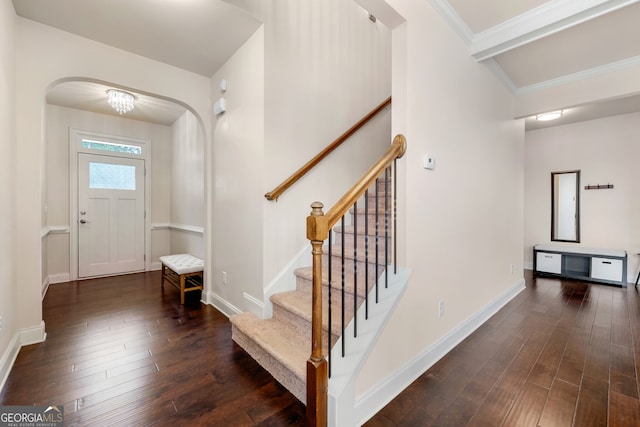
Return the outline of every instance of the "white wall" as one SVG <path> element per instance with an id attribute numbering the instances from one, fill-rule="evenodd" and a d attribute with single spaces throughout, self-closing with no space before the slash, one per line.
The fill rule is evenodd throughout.
<path id="1" fill-rule="evenodd" d="M 580 244 L 556 243 L 561 245 L 617 249 L 628 251 L 628 278 L 634 282 L 639 266 L 637 254 L 640 250 L 640 226 L 637 219 L 640 215 L 640 200 L 636 197 L 640 174 L 636 161 L 640 156 L 638 137 L 640 130 L 640 112 L 584 122 L 535 130 L 526 132 L 525 159 L 525 238 L 524 252 L 526 267 L 533 268 L 533 246 L 537 244 L 550 244 L 551 216 L 551 171 L 581 170 L 580 195 Z M 602 190 L 584 190 L 584 185 L 614 184 L 614 189 Z"/>
<path id="2" fill-rule="evenodd" d="M 16 208 L 19 213 L 15 229 L 20 238 L 17 242 L 16 279 L 18 292 L 17 311 L 18 328 L 34 327 L 39 329 L 44 338 L 41 304 L 42 248 L 40 232 L 44 220 L 42 195 L 44 191 L 44 156 L 45 96 L 49 86 L 64 79 L 75 77 L 98 80 L 151 95 L 157 95 L 178 101 L 192 108 L 204 125 L 207 135 L 210 124 L 210 108 L 209 79 L 186 71 L 21 18 L 16 19 L 16 91 L 21 95 L 16 101 L 16 179 L 20 184 L 20 191 L 16 196 Z"/>
<path id="3" fill-rule="evenodd" d="M 0 196 L 4 202 L 0 204 L 0 269 L 0 316 L 2 320 L 2 330 L 0 334 L 0 387 L 2 386 L 7 367 L 11 341 L 17 330 L 17 315 L 18 311 L 16 307 L 17 298 L 15 265 L 16 261 L 15 229 L 17 212 L 15 202 L 15 83 L 16 79 L 15 56 L 15 22 L 16 16 L 11 2 L 1 2 L 0 7 L 0 91 L 3 95 L 0 99 L 0 150 L 3 154 L 0 158 Z"/>
<path id="4" fill-rule="evenodd" d="M 227 79 L 228 91 L 224 94 L 227 104 L 227 112 L 213 120 L 212 178 L 216 184 L 211 189 L 213 233 L 213 253 L 212 262 L 214 299 L 220 298 L 243 311 L 247 310 L 243 296 L 244 291 L 262 300 L 262 247 L 263 231 L 262 227 L 264 151 L 264 34 L 261 26 L 254 34 L 212 77 L 212 98 L 213 102 L 223 96 L 218 89 L 220 80 Z M 227 274 L 228 282 L 223 284 L 221 278 L 223 270 Z"/>
<path id="5" fill-rule="evenodd" d="M 48 213 L 46 215 L 46 225 L 50 227 L 69 227 L 70 212 L 69 171 L 69 130 L 74 129 L 125 137 L 141 139 L 150 141 L 151 165 L 149 178 L 151 179 L 151 194 L 147 195 L 150 199 L 152 225 L 158 223 L 165 224 L 169 222 L 170 214 L 170 194 L 167 190 L 171 181 L 172 127 L 134 120 L 53 105 L 46 105 L 46 186 Z M 49 234 L 47 238 L 47 268 L 49 277 L 53 278 L 52 282 L 63 281 L 65 276 L 69 278 L 69 233 Z M 163 234 L 168 234 L 167 230 L 152 231 L 152 262 L 158 262 L 157 256 L 169 253 L 168 241 Z"/>
<path id="6" fill-rule="evenodd" d="M 306 1 L 257 1 L 239 2 L 264 23 L 263 28 L 212 79 L 213 101 L 219 97 L 218 84 L 222 78 L 228 79 L 227 113 L 216 120 L 214 139 L 213 168 L 215 187 L 213 196 L 215 261 L 213 271 L 215 292 L 240 309 L 259 311 L 260 307 L 247 302 L 251 299 L 262 301 L 265 286 L 309 243 L 306 239 L 305 223 L 312 202 L 319 199 L 329 208 L 382 153 L 391 141 L 389 112 L 384 113 L 316 168 L 275 202 L 268 202 L 263 196 L 315 155 L 363 116 L 390 95 L 390 32 L 384 25 L 371 23 L 366 12 L 353 2 L 335 0 L 318 2 Z M 228 283 L 225 287 L 221 282 L 222 271 L 227 273 Z M 254 298 L 243 299 L 244 293 Z"/>
<path id="7" fill-rule="evenodd" d="M 473 321 L 475 315 L 523 286 L 522 263 L 524 188 L 523 156 L 524 144 L 524 122 L 512 120 L 514 98 L 485 66 L 477 63 L 469 55 L 468 48 L 427 2 L 404 0 L 386 1 L 407 21 L 393 30 L 394 88 L 393 133 L 403 132 L 407 137 L 408 149 L 401 166 L 404 174 L 400 179 L 406 192 L 399 210 L 406 219 L 406 232 L 399 236 L 401 251 L 406 253 L 406 264 L 413 272 L 406 292 L 357 380 L 356 393 L 360 399 L 379 398 L 377 404 L 391 398 L 432 363 L 430 352 L 445 341 L 467 321 Z M 435 171 L 422 169 L 422 157 L 428 153 L 435 157 Z M 445 316 L 438 318 L 438 301 L 445 302 Z"/>
<path id="8" fill-rule="evenodd" d="M 173 145 L 171 159 L 171 178 L 170 187 L 166 187 L 166 191 L 171 194 L 171 244 L 170 253 L 174 254 L 183 253 L 189 253 L 200 258 L 204 259 L 205 253 L 203 232 L 205 211 L 205 188 L 204 165 L 205 161 L 204 140 L 199 123 L 196 118 L 190 111 L 186 111 L 172 126 L 173 136 Z"/>
<path id="9" fill-rule="evenodd" d="M 265 162 L 264 193 L 270 191 L 391 94 L 391 32 L 381 23 L 370 22 L 366 11 L 352 1 L 337 0 L 281 2 L 269 1 L 261 13 L 265 23 Z M 264 280 L 268 283 L 306 244 L 306 221 L 312 201 L 321 201 L 328 210 L 381 155 L 392 140 L 389 116 L 384 115 L 357 134 L 274 203 L 267 203 L 264 210 Z"/>

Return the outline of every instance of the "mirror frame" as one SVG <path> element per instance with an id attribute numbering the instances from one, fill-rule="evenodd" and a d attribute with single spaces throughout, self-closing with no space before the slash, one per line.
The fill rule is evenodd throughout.
<path id="1" fill-rule="evenodd" d="M 569 170 L 571 171 L 551 172 L 551 241 L 580 243 L 580 170 Z M 565 174 L 576 174 L 575 203 L 575 240 L 567 239 L 561 239 L 557 238 L 558 233 L 557 232 L 556 203 L 556 176 L 562 175 Z"/>

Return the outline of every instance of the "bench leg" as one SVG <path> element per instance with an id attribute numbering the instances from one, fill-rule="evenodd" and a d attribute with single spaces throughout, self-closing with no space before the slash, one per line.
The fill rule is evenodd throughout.
<path id="1" fill-rule="evenodd" d="M 181 304 L 184 305 L 185 295 L 185 275 L 180 275 L 180 292 Z"/>
<path id="2" fill-rule="evenodd" d="M 165 265 L 163 264 L 161 264 L 161 286 L 163 289 L 165 278 Z"/>

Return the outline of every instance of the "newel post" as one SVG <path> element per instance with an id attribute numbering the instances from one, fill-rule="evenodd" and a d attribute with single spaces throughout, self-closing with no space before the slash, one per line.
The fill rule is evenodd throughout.
<path id="1" fill-rule="evenodd" d="M 322 249 L 323 243 L 328 237 L 328 221 L 322 210 L 324 204 L 314 201 L 311 205 L 312 210 L 307 219 L 307 237 L 310 241 L 312 246 L 313 266 L 312 317 L 312 344 L 311 355 L 307 363 L 307 389 L 306 410 L 308 426 L 326 426 L 328 417 L 327 411 L 328 389 L 328 374 L 327 359 L 323 353 L 322 338 Z"/>

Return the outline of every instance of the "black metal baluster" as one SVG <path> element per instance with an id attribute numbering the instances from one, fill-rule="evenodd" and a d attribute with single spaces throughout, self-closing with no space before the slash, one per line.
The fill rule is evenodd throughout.
<path id="1" fill-rule="evenodd" d="M 353 276 L 354 284 L 353 282 L 354 290 L 354 298 L 353 306 L 354 310 L 353 314 L 354 326 L 354 338 L 357 337 L 357 295 L 358 291 L 357 280 L 357 221 L 358 216 L 357 209 L 357 200 L 353 206 L 354 211 L 353 222 L 354 233 L 353 250 L 353 268 L 354 272 Z"/>
<path id="2" fill-rule="evenodd" d="M 393 166 L 393 222 L 394 220 L 393 229 L 393 248 L 392 246 L 393 254 L 394 274 L 397 274 L 397 159 L 394 159 Z"/>
<path id="3" fill-rule="evenodd" d="M 341 304 L 341 326 L 342 348 L 342 357 L 346 356 L 345 355 L 345 337 L 344 333 L 345 327 L 345 219 L 342 215 L 341 222 L 341 234 L 342 232 L 341 241 Z"/>
<path id="4" fill-rule="evenodd" d="M 332 230 L 329 231 L 328 246 L 328 341 L 327 339 L 328 347 L 328 377 L 331 378 L 331 374 L 332 360 L 331 356 L 332 340 L 332 309 L 331 298 L 332 290 L 331 292 L 332 274 L 332 238 L 333 234 Z"/>
<path id="5" fill-rule="evenodd" d="M 375 185 L 375 243 L 375 292 L 375 302 L 378 303 L 379 301 L 379 291 L 378 287 L 379 283 L 379 220 L 378 222 L 379 214 L 379 189 L 378 191 L 379 178 L 376 178 Z"/>
<path id="6" fill-rule="evenodd" d="M 368 220 L 369 208 L 368 197 L 368 189 L 367 189 L 364 196 L 365 198 L 365 232 L 364 230 L 365 236 L 365 319 L 368 319 L 368 298 L 369 276 L 369 249 L 368 226 Z"/>
<path id="7" fill-rule="evenodd" d="M 389 173 L 388 167 L 385 171 L 385 193 L 384 191 L 385 197 L 385 288 L 388 288 L 388 266 L 389 262 L 388 253 L 388 242 L 389 220 L 389 205 L 388 207 L 389 201 L 388 189 L 389 185 L 388 181 Z"/>

